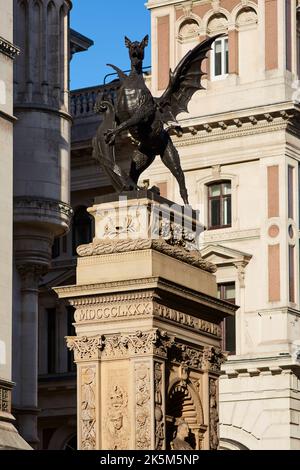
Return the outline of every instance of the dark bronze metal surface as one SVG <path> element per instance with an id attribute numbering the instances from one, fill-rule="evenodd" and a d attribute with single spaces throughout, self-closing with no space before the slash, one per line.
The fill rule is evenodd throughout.
<path id="1" fill-rule="evenodd" d="M 135 190 L 139 190 L 138 183 L 139 176 L 151 165 L 157 155 L 161 157 L 162 161 L 171 172 L 178 182 L 181 196 L 185 204 L 188 204 L 188 195 L 185 182 L 185 177 L 181 167 L 179 155 L 170 137 L 169 132 L 172 128 L 178 135 L 183 132 L 176 118 L 180 113 L 188 111 L 188 104 L 195 92 L 203 88 L 201 81 L 203 74 L 201 66 L 213 43 L 220 35 L 208 38 L 186 54 L 176 67 L 174 72 L 170 71 L 169 85 L 160 98 L 153 97 L 145 82 L 142 67 L 144 56 L 144 50 L 148 43 L 148 35 L 140 42 L 132 42 L 125 36 L 125 44 L 128 49 L 131 62 L 131 73 L 127 75 L 117 67 L 109 64 L 118 73 L 120 84 L 115 101 L 110 97 L 96 105 L 96 111 L 103 114 L 103 118 L 93 142 L 94 158 L 99 161 L 107 173 L 115 190 L 119 192 Z M 115 140 L 118 135 L 125 131 L 129 132 L 136 143 L 131 159 L 131 167 L 128 175 L 118 164 L 115 152 Z"/>

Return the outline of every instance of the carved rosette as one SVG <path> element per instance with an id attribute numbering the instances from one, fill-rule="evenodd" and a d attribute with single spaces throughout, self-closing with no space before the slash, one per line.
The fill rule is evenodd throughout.
<path id="1" fill-rule="evenodd" d="M 80 390 L 81 394 L 80 411 L 80 426 L 81 448 L 83 450 L 96 450 L 96 367 L 83 367 L 80 374 L 81 380 L 81 385 Z"/>
<path id="2" fill-rule="evenodd" d="M 67 346 L 72 352 L 74 350 L 75 362 L 96 360 L 100 358 L 100 354 L 104 347 L 104 337 L 100 335 L 95 336 L 91 337 L 82 336 L 84 337 L 66 337 L 67 342 Z"/>
<path id="3" fill-rule="evenodd" d="M 155 450 L 165 450 L 165 418 L 163 408 L 163 364 L 155 361 L 154 364 L 154 407 L 155 429 Z"/>
<path id="4" fill-rule="evenodd" d="M 108 441 L 108 446 L 109 450 L 123 450 L 128 449 L 130 432 L 129 431 L 128 408 L 128 394 L 120 385 L 114 384 L 111 388 L 108 398 L 107 416 L 105 421 L 106 437 Z"/>
<path id="5" fill-rule="evenodd" d="M 136 427 L 136 450 L 151 450 L 151 395 L 150 366 L 148 362 L 143 362 L 135 364 L 135 380 L 136 402 L 136 411 L 135 415 Z"/>
<path id="6" fill-rule="evenodd" d="M 219 445 L 219 435 L 218 431 L 219 419 L 218 407 L 217 388 L 217 380 L 210 377 L 209 382 L 209 401 L 210 405 L 209 414 L 210 418 L 209 419 L 209 427 L 210 431 L 209 434 L 210 450 L 217 450 Z"/>

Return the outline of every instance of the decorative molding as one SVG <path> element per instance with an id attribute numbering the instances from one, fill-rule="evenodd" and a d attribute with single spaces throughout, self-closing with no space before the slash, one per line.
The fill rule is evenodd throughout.
<path id="1" fill-rule="evenodd" d="M 257 229 L 243 230 L 224 230 L 206 231 L 204 234 L 204 242 L 207 244 L 215 241 L 219 241 L 243 239 L 255 239 L 260 238 L 261 231 L 258 227 Z"/>
<path id="2" fill-rule="evenodd" d="M 96 450 L 96 367 L 83 367 L 80 372 L 81 383 L 80 388 L 80 415 L 79 419 L 80 431 L 80 436 L 81 440 L 80 444 L 81 450 Z"/>
<path id="3" fill-rule="evenodd" d="M 84 336 L 80 337 L 66 337 L 67 346 L 72 352 L 74 350 L 75 362 L 84 361 L 91 361 L 100 359 L 100 354 L 104 347 L 105 343 L 104 337 L 100 335 L 95 336 L 91 337 Z"/>
<path id="4" fill-rule="evenodd" d="M 16 222 L 23 221 L 24 218 L 31 217 L 41 217 L 41 215 L 45 218 L 53 218 L 53 213 L 59 214 L 59 218 L 62 215 L 70 220 L 73 214 L 73 210 L 70 205 L 58 200 L 44 198 L 40 197 L 22 196 L 14 197 L 14 217 Z"/>
<path id="5" fill-rule="evenodd" d="M 203 349 L 197 349 L 178 342 L 176 341 L 172 346 L 170 353 L 170 360 L 179 363 L 185 371 L 187 368 L 191 368 L 199 370 L 203 370 L 203 356 L 204 352 Z M 187 377 L 182 380 L 186 381 Z"/>
<path id="6" fill-rule="evenodd" d="M 136 444 L 135 446 L 136 450 L 151 450 L 151 395 L 150 366 L 149 362 L 135 363 L 135 383 L 136 405 L 135 417 L 136 427 Z"/>
<path id="7" fill-rule="evenodd" d="M 203 361 L 203 369 L 208 370 L 211 372 L 220 373 L 222 364 L 226 362 L 227 356 L 223 353 L 221 349 L 209 346 L 209 347 L 204 348 Z"/>
<path id="8" fill-rule="evenodd" d="M 187 251 L 183 246 L 169 244 L 165 239 L 133 239 L 131 240 L 102 240 L 86 245 L 82 245 L 77 248 L 77 252 L 80 257 L 84 257 L 120 253 L 130 252 L 153 249 L 161 253 L 172 257 L 179 260 L 212 273 L 216 272 L 216 267 L 211 263 L 204 261 L 198 251 Z"/>
<path id="9" fill-rule="evenodd" d="M 190 120 L 186 120 L 186 125 L 183 119 L 180 123 L 184 131 L 182 137 L 172 137 L 177 147 L 183 147 L 189 145 L 195 145 L 205 142 L 216 141 L 251 135 L 255 135 L 268 132 L 272 132 L 285 129 L 292 131 L 293 127 L 293 123 L 299 113 L 295 108 L 292 107 L 284 110 L 269 111 L 264 113 L 254 113 L 247 116 L 231 117 L 220 119 L 215 118 L 216 120 L 204 123 L 195 123 Z M 197 133 L 190 134 L 189 130 L 192 126 Z"/>
<path id="10" fill-rule="evenodd" d="M 78 308 L 93 305 L 116 303 L 117 304 L 124 302 L 147 301 L 151 301 L 154 296 L 154 291 L 139 291 L 141 292 L 123 293 L 110 295 L 87 297 L 80 298 L 71 300 L 73 306 Z"/>
<path id="11" fill-rule="evenodd" d="M 13 60 L 20 54 L 20 49 L 16 46 L 11 43 L 2 37 L 0 35 L 0 52 L 4 54 Z"/>
<path id="12" fill-rule="evenodd" d="M 155 355 L 163 357 L 167 356 L 168 349 L 172 343 L 172 339 L 169 338 L 166 332 L 156 329 L 144 332 L 138 330 L 133 334 L 124 334 L 109 336 L 105 336 L 105 346 L 102 355 L 102 359 L 112 359 L 142 355 Z"/>
<path id="13" fill-rule="evenodd" d="M 163 397 L 164 393 L 163 386 L 163 364 L 159 362 L 155 361 L 154 364 L 154 408 L 155 430 L 155 450 L 165 450 L 165 419 L 163 407 Z"/>
<path id="14" fill-rule="evenodd" d="M 213 373 L 220 373 L 221 365 L 225 362 L 226 356 L 222 352 L 220 348 L 215 348 L 210 346 L 204 348 L 200 346 L 197 348 L 182 343 L 176 340 L 172 344 L 169 356 L 170 360 L 179 363 L 183 369 L 181 370 L 186 370 L 190 368 L 198 370 L 207 370 Z"/>

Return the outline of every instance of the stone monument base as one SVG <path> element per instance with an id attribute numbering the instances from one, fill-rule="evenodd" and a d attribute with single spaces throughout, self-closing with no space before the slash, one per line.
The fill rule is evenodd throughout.
<path id="1" fill-rule="evenodd" d="M 197 249 L 197 238 L 201 230 L 193 211 L 185 215 L 182 207 L 147 193 L 127 201 L 126 207 L 118 201 L 101 202 L 88 210 L 95 218 L 95 238 L 93 243 L 78 248 L 77 285 L 55 288 L 60 298 L 67 298 L 75 308 L 76 337 L 67 338 L 69 348 L 74 351 L 78 377 L 78 441 L 80 449 L 156 450 L 186 448 L 199 449 L 218 449 L 218 378 L 224 357 L 221 350 L 221 323 L 225 316 L 234 314 L 236 307 L 217 299 L 217 289 L 213 265 L 202 260 Z"/>
<path id="2" fill-rule="evenodd" d="M 20 435 L 14 425 L 15 419 L 11 413 L 11 392 L 13 387 L 12 383 L 1 380 L 0 383 L 0 450 L 33 450 L 30 446 Z"/>

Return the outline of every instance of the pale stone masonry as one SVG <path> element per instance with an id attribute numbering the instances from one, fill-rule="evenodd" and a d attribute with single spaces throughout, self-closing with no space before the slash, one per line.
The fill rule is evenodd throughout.
<path id="1" fill-rule="evenodd" d="M 79 246 L 76 285 L 60 287 L 55 290 L 61 299 L 68 299 L 75 309 L 76 336 L 67 337 L 68 346 L 74 353 L 77 370 L 77 409 L 78 449 L 83 450 L 169 450 L 179 421 L 182 417 L 190 428 L 190 440 L 196 450 L 217 450 L 219 443 L 217 390 L 221 363 L 225 359 L 221 351 L 221 321 L 225 317 L 234 315 L 236 307 L 216 298 L 217 290 L 213 264 L 203 261 L 198 251 L 189 251 L 187 238 L 197 244 L 199 231 L 186 228 L 193 217 L 183 213 L 180 206 L 173 207 L 171 202 L 151 194 L 139 192 L 136 199 L 132 194 L 126 205 L 118 200 L 116 195 L 101 203 L 101 199 L 89 210 L 95 218 L 95 237 L 92 243 Z M 123 315 L 117 315 L 121 308 Z M 183 226 L 187 232 L 183 235 Z"/>

